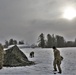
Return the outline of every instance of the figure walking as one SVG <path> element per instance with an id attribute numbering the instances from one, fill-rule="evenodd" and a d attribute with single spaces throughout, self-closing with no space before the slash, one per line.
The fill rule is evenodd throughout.
<path id="1" fill-rule="evenodd" d="M 56 72 L 58 67 L 59 72 L 57 72 L 61 74 L 62 72 L 60 64 L 61 66 L 61 60 L 62 62 L 63 58 L 60 54 L 60 51 L 54 46 L 53 46 L 54 58 L 53 64 L 54 68 L 54 72 L 55 70 Z M 57 65 L 57 69 L 56 67 Z"/>

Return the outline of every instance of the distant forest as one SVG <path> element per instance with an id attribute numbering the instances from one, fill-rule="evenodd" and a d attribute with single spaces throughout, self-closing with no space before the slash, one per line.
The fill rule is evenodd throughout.
<path id="1" fill-rule="evenodd" d="M 46 41 L 43 33 L 41 33 L 38 38 L 38 46 L 42 48 L 50 48 L 54 46 L 59 47 L 76 47 L 76 38 L 75 41 L 66 41 L 63 36 L 57 35 L 51 34 L 53 35 L 47 34 L 47 35 L 46 39 L 47 37 Z"/>
<path id="2" fill-rule="evenodd" d="M 46 39 L 45 38 L 44 36 L 46 36 L 42 33 L 41 33 L 38 38 L 37 42 L 37 46 L 36 44 L 32 44 L 31 47 L 35 48 L 35 47 L 48 48 L 52 48 L 53 46 L 60 47 L 76 47 L 76 38 L 75 41 L 66 41 L 63 36 L 57 35 L 51 34 L 53 35 L 47 34 Z M 9 39 L 9 41 L 5 40 L 5 44 L 4 47 L 7 48 L 8 48 L 8 46 L 12 45 L 16 45 L 17 44 L 21 45 L 25 44 L 24 41 L 25 40 L 18 41 L 13 39 Z"/>
<path id="3" fill-rule="evenodd" d="M 5 43 L 4 48 L 8 48 L 8 46 L 13 45 L 20 44 L 18 45 L 23 45 L 24 44 L 24 40 L 19 41 L 12 39 L 8 40 L 10 41 L 5 40 Z"/>

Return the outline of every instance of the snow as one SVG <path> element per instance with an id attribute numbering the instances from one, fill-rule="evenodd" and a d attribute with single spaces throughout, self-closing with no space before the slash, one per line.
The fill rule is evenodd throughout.
<path id="1" fill-rule="evenodd" d="M 30 48 L 30 46 L 24 44 L 22 45 L 17 45 L 19 48 Z M 7 47 L 9 48 L 4 48 L 4 50 L 6 50 L 11 48 L 16 45 L 10 45 L 10 46 Z"/>
<path id="2" fill-rule="evenodd" d="M 8 48 L 4 48 L 4 50 L 6 50 L 11 48 L 15 45 L 12 45 L 8 46 Z"/>
<path id="3" fill-rule="evenodd" d="M 54 75 L 53 72 L 53 64 L 52 66 L 53 62 L 53 50 L 50 48 L 46 49 L 48 48 L 43 49 L 41 48 L 33 48 L 35 49 L 31 48 L 24 48 L 20 50 L 23 51 L 26 55 L 30 61 L 33 61 L 37 64 L 35 65 L 29 66 L 15 67 L 3 67 L 2 71 L 1 69 L 0 71 L 0 75 Z M 64 58 L 61 65 L 62 70 L 62 74 L 61 75 L 76 75 L 76 48 L 57 48 L 60 50 L 61 54 Z M 36 52 L 35 53 L 35 57 L 34 58 L 30 58 L 29 55 L 29 53 L 32 51 Z M 56 75 L 60 75 L 60 74 L 57 73 Z"/>

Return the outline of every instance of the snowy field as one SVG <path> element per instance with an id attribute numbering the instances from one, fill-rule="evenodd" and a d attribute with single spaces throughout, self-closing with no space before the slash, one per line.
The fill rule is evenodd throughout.
<path id="1" fill-rule="evenodd" d="M 29 66 L 15 67 L 6 67 L 8 68 L 4 67 L 2 68 L 4 69 L 0 70 L 0 75 L 54 75 L 53 72 L 53 64 L 52 66 L 53 62 L 53 50 L 51 48 L 47 49 L 35 48 L 36 49 L 28 48 L 24 48 L 26 49 L 21 49 L 26 55 L 27 56 L 29 60 L 33 61 L 37 64 L 35 65 Z M 61 65 L 62 69 L 62 74 L 61 75 L 76 75 L 76 48 L 59 48 L 60 51 L 62 56 L 64 57 L 64 60 L 63 60 Z M 35 53 L 35 57 L 34 58 L 30 58 L 29 55 L 29 53 L 32 51 L 36 52 Z M 60 74 L 57 73 L 56 75 L 60 75 Z"/>

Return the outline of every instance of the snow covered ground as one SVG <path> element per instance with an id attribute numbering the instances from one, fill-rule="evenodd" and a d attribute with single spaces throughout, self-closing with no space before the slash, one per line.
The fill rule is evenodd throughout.
<path id="1" fill-rule="evenodd" d="M 25 49 L 21 49 L 26 55 L 30 61 L 31 59 L 33 61 L 37 64 L 35 65 L 29 66 L 15 67 L 3 67 L 2 71 L 1 69 L 0 71 L 0 75 L 54 75 L 53 72 L 53 64 L 52 66 L 53 62 L 53 50 L 51 48 L 47 49 L 35 48 L 36 49 L 28 48 L 23 48 Z M 60 51 L 62 56 L 64 57 L 64 60 L 62 62 L 62 66 L 61 64 L 62 70 L 62 74 L 61 75 L 76 75 L 76 48 L 59 48 Z M 35 53 L 35 57 L 34 58 L 30 58 L 29 55 L 29 53 L 32 51 L 36 52 Z M 57 73 L 56 75 L 60 75 L 60 74 Z"/>

